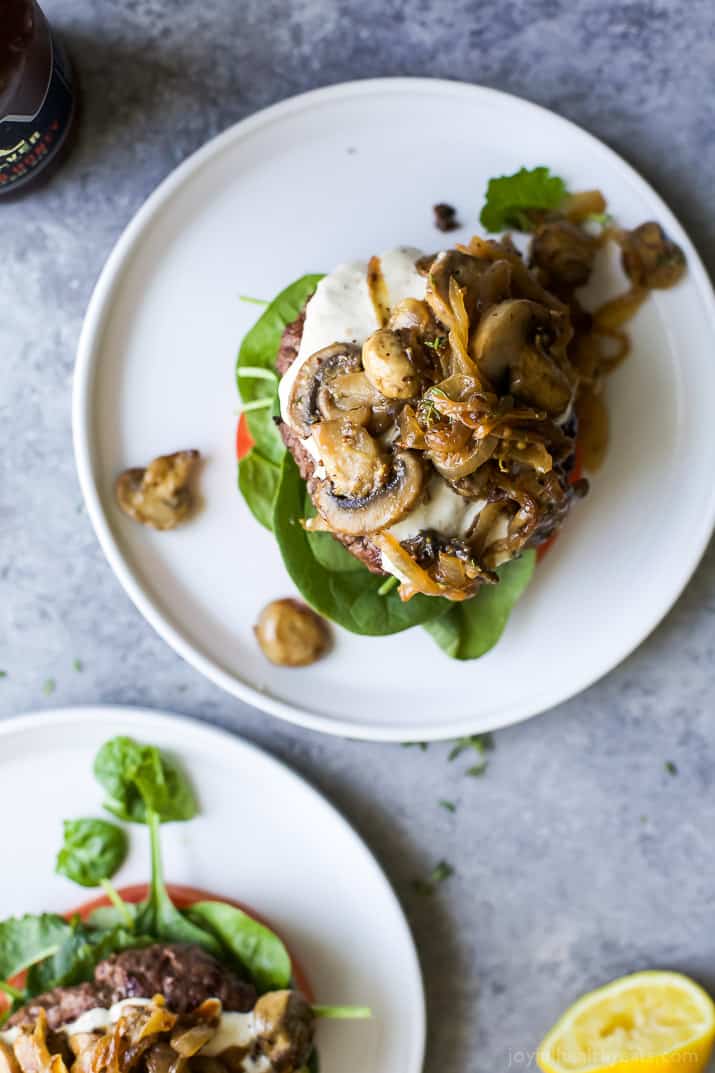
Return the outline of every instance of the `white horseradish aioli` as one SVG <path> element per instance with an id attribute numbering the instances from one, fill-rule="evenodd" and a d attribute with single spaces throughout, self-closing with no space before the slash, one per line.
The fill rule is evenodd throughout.
<path id="1" fill-rule="evenodd" d="M 288 400 L 300 367 L 317 351 L 336 342 L 348 342 L 361 345 L 379 326 L 367 284 L 367 262 L 357 261 L 341 265 L 321 280 L 307 307 L 303 333 L 297 357 L 279 384 L 280 413 L 288 424 Z M 404 518 L 387 531 L 401 542 L 416 536 L 423 530 L 431 529 L 447 537 L 465 536 L 484 505 L 484 501 L 469 501 L 455 493 L 442 478 L 435 474 L 428 483 L 425 499 Z M 415 263 L 423 255 L 421 250 L 409 247 L 398 247 L 379 256 L 391 308 L 406 298 L 425 299 L 426 278 L 417 271 Z M 382 566 L 385 571 L 404 580 L 396 564 L 383 551 Z M 307 451 L 319 462 L 319 455 L 313 437 L 302 441 Z M 322 467 L 316 467 L 316 476 L 326 475 Z"/>

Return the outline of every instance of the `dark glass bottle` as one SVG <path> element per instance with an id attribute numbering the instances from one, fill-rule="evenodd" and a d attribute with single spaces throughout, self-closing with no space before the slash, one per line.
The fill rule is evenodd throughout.
<path id="1" fill-rule="evenodd" d="M 0 0 L 0 201 L 7 195 L 22 191 L 41 175 L 46 176 L 50 165 L 56 163 L 71 126 L 74 114 L 74 96 L 70 66 L 63 48 L 53 34 L 41 10 L 33 0 Z"/>

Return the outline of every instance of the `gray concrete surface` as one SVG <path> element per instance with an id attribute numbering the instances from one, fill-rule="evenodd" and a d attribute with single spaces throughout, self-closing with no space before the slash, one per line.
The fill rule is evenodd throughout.
<path id="1" fill-rule="evenodd" d="M 237 730 L 284 758 L 329 795 L 367 837 L 400 893 L 419 945 L 427 983 L 430 1025 L 429 1073 L 497 1073 L 531 1066 L 530 1052 L 558 1013 L 577 994 L 620 973 L 646 966 L 681 967 L 715 986 L 715 915 L 713 653 L 715 638 L 715 556 L 711 551 L 672 614 L 632 658 L 589 692 L 543 717 L 499 734 L 484 778 L 465 777 L 466 762 L 447 763 L 447 746 L 434 745 L 426 752 L 337 741 L 290 729 L 224 696 L 178 659 L 139 617 L 106 565 L 81 506 L 70 446 L 70 388 L 75 344 L 91 287 L 119 231 L 160 179 L 207 138 L 260 107 L 305 89 L 353 77 L 406 74 L 458 77 L 515 92 L 555 109 L 597 133 L 643 171 L 675 208 L 712 268 L 715 259 L 712 190 L 715 160 L 713 8 L 709 0 L 415 0 L 293 0 L 124 0 L 46 0 L 45 8 L 73 51 L 84 91 L 78 149 L 54 183 L 22 204 L 0 206 L 2 365 L 0 384 L 0 669 L 0 714 L 97 701 L 149 705 L 187 713 Z M 441 858 L 450 860 L 457 872 L 432 899 L 416 896 L 409 883 Z M 437 807 L 440 796 L 459 802 L 455 816 Z M 52 696 L 42 692 L 47 678 L 57 683 Z"/>

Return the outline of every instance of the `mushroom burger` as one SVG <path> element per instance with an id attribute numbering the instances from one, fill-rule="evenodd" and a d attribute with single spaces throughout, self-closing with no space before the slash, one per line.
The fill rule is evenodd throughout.
<path id="1" fill-rule="evenodd" d="M 239 387 L 245 404 L 243 452 L 239 433 L 239 485 L 255 516 L 274 531 L 287 567 L 308 605 L 356 633 L 383 634 L 425 624 L 448 654 L 470 659 L 495 644 L 512 605 L 529 580 L 536 552 L 553 541 L 575 502 L 589 491 L 582 469 L 596 470 L 607 446 L 608 422 L 602 392 L 604 380 L 629 352 L 624 326 L 652 289 L 675 285 L 686 267 L 682 252 L 653 221 L 629 231 L 616 227 L 598 190 L 569 195 L 562 181 L 539 168 L 491 181 L 482 220 L 489 231 L 526 231 L 530 240 L 518 248 L 508 232 L 498 239 L 479 237 L 431 255 L 407 246 L 341 265 L 324 277 L 304 277 L 278 297 L 244 341 L 239 358 Z M 589 309 L 581 289 L 591 282 L 602 251 L 620 247 L 624 289 L 600 306 Z M 334 550 L 336 541 L 365 568 L 361 576 Z M 480 595 L 488 588 L 500 591 L 483 614 Z"/>

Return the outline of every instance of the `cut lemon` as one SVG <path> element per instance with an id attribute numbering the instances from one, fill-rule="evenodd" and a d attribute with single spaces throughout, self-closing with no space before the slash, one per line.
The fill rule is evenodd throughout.
<path id="1" fill-rule="evenodd" d="M 701 1073 L 708 1062 L 715 1038 L 715 1003 L 697 984 L 684 975 L 670 972 L 646 971 L 624 977 L 586 995 L 570 1007 L 544 1039 L 537 1052 L 537 1061 L 544 1073 L 686 1073 Z"/>

